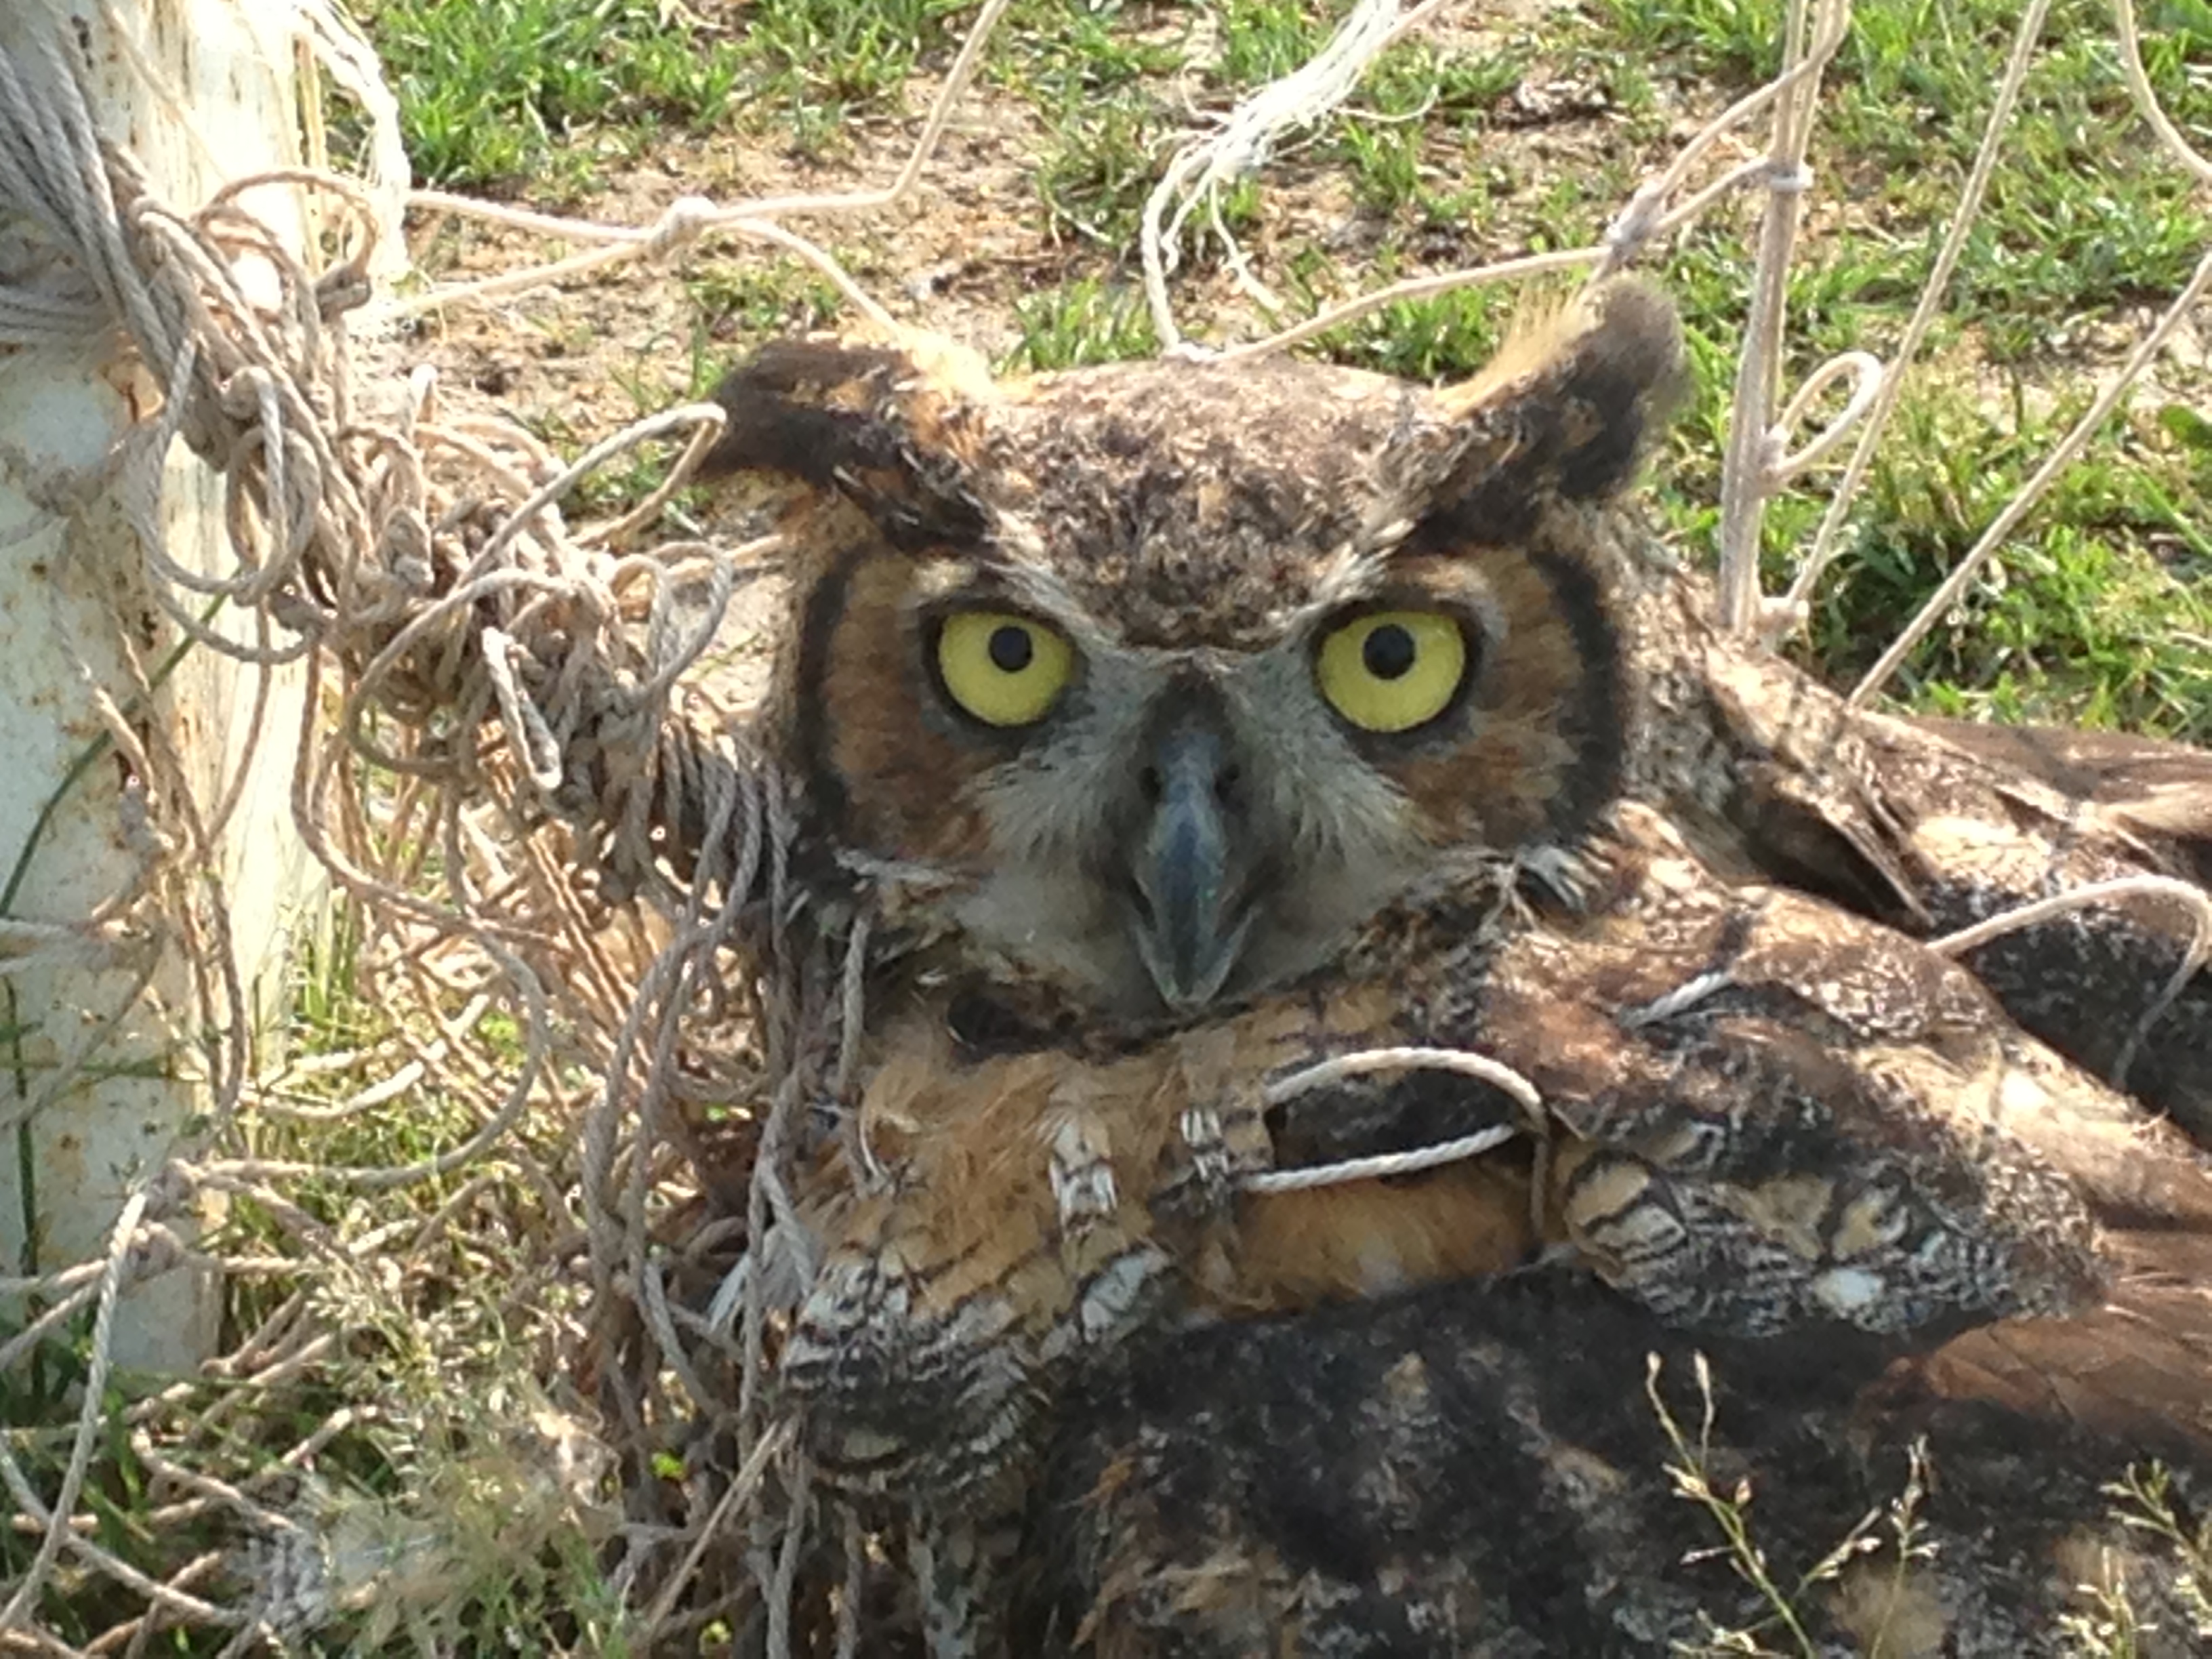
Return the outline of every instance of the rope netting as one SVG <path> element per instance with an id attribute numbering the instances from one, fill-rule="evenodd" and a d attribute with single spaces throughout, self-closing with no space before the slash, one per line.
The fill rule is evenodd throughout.
<path id="1" fill-rule="evenodd" d="M 860 1027 L 865 916 L 789 921 L 790 793 L 749 738 L 748 713 L 698 668 L 727 636 L 734 597 L 775 574 L 775 545 L 663 538 L 662 510 L 721 423 L 712 404 L 667 410 L 567 460 L 510 422 L 467 411 L 360 319 L 466 305 L 636 260 L 646 280 L 718 236 L 799 255 L 878 331 L 901 326 L 788 220 L 882 210 L 926 187 L 930 161 L 1008 0 L 981 6 L 908 160 L 882 190 L 717 205 L 687 197 L 650 226 L 604 226 L 423 191 L 412 204 L 580 246 L 547 264 L 392 298 L 393 216 L 379 190 L 315 167 L 241 178 L 191 210 L 160 199 L 128 153 L 101 139 L 83 48 L 63 27 L 0 62 L 0 216 L 46 256 L 0 287 L 0 349 L 81 342 L 119 327 L 158 398 L 95 477 L 33 480 L 58 518 L 115 501 L 167 626 L 151 646 L 118 583 L 108 640 L 70 642 L 83 696 L 127 775 L 125 830 L 140 874 L 79 923 L 0 920 L 0 976 L 91 963 L 125 976 L 123 1002 L 90 1019 L 0 1121 L 11 1131 L 88 1075 L 126 1006 L 181 963 L 191 1005 L 170 1009 L 207 1097 L 205 1133 L 128 1190 L 101 1258 L 0 1283 L 30 1313 L 0 1344 L 0 1382 L 76 1334 L 85 1361 L 49 1424 L 0 1435 L 19 1544 L 0 1590 L 0 1650 L 142 1654 L 176 1631 L 210 1632 L 224 1654 L 343 1632 L 367 1650 L 402 1632 L 424 1653 L 447 1649 L 484 1582 L 585 1538 L 611 1604 L 569 1615 L 642 1650 L 762 1620 L 769 1653 L 788 1651 L 808 1481 L 790 1437 L 763 1408 L 768 1324 L 798 1298 L 814 1260 L 786 1174 L 801 1119 L 848 1097 Z M 1600 244 L 1397 283 L 1220 356 L 1282 349 L 1395 301 L 1558 270 L 1625 267 L 1735 190 L 1765 190 L 1768 204 L 1723 491 L 1723 591 L 1735 626 L 1779 631 L 1801 617 L 1978 206 L 2046 6 L 2027 6 L 1981 153 L 1904 343 L 1887 362 L 1855 352 L 1781 394 L 1781 310 L 1820 76 L 1847 32 L 1845 0 L 1792 0 L 1781 74 L 1717 117 L 1632 197 Z M 295 828 L 346 899 L 358 1044 L 273 1061 L 258 1054 L 216 857 L 256 749 L 288 744 Z M 349 1485 L 334 1449 L 396 1407 L 353 1395 L 364 1309 L 425 1306 L 424 1282 L 489 1273 L 533 1349 L 523 1397 L 444 1401 L 443 1449 L 411 1449 L 412 1489 L 378 1494 Z M 1440 9 L 1361 0 L 1311 65 L 1254 97 L 1170 161 L 1145 214 L 1141 261 L 1162 343 L 1185 349 L 1170 289 L 1180 232 L 1200 214 L 1231 248 L 1218 193 L 1348 95 L 1381 52 Z M 220 1272 L 238 1292 L 226 1352 L 200 1377 L 125 1396 L 113 1389 L 111 1328 L 132 1285 L 188 1270 Z M 249 732 L 212 793 L 151 711 L 182 652 L 217 653 L 254 678 Z M 1851 459 L 1796 585 L 1775 602 L 1757 588 L 1759 504 L 1850 439 Z M 179 440 L 220 477 L 229 564 L 209 573 L 172 558 L 160 517 L 164 462 Z M 682 448 L 651 498 L 606 522 L 572 523 L 566 506 L 591 474 L 652 444 Z M 2061 450 L 1975 550 L 1985 559 L 2212 282 L 2210 258 Z M 439 1131 L 404 1161 L 349 1162 L 347 1126 L 402 1097 L 436 1102 Z M 1433 1064 L 1499 1081 L 1540 1122 L 1534 1091 L 1479 1054 L 1384 1050 L 1332 1063 L 1340 1071 Z M 378 98 L 360 43 L 316 7 L 300 29 L 364 103 Z M 276 196 L 310 201 L 332 259 L 307 259 L 254 207 Z M 2199 178 L 2212 173 L 2155 106 L 2121 0 L 2122 58 L 2159 137 Z M 1964 568 L 1858 690 L 1867 697 L 1973 574 Z M 149 1519 L 177 1548 L 112 1526 L 125 1467 Z M 1823 388 L 1850 383 L 1844 412 L 1811 438 L 1795 437 Z M 1765 118 L 1772 143 L 1752 160 L 1720 163 L 1723 138 Z M 297 727 L 277 729 L 271 687 L 286 672 L 307 684 Z M 1408 1169 L 1495 1145 L 1491 1133 L 1406 1157 Z M 466 1358 L 429 1393 L 469 1387 Z M 848 1594 L 836 1639 L 859 1640 Z"/>

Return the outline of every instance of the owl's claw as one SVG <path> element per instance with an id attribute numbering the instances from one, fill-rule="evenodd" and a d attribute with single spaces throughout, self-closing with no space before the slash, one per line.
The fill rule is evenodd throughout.
<path id="1" fill-rule="evenodd" d="M 1188 1179 L 1193 1194 L 1202 1208 L 1211 1212 L 1226 1206 L 1232 1190 L 1231 1158 L 1220 1113 L 1212 1106 L 1195 1106 L 1183 1113 L 1178 1127 L 1190 1158 Z"/>
<path id="2" fill-rule="evenodd" d="M 1054 1132 L 1048 1159 L 1048 1174 L 1063 1237 L 1072 1241 L 1111 1217 L 1119 1206 L 1119 1194 L 1109 1143 L 1098 1127 L 1080 1116 L 1069 1116 Z"/>
<path id="3" fill-rule="evenodd" d="M 1241 1091 L 1252 1095 L 1250 1101 L 1227 1097 L 1217 1103 L 1194 1104 L 1182 1113 L 1177 1124 L 1180 1159 L 1170 1158 L 1169 1172 L 1152 1198 L 1151 1207 L 1156 1218 L 1200 1224 L 1227 1218 L 1243 1177 L 1272 1166 L 1272 1156 L 1255 1091 Z"/>

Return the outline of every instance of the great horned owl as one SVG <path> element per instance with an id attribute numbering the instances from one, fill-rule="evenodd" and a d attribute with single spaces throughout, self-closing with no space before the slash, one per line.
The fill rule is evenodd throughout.
<path id="1" fill-rule="evenodd" d="M 990 1644 L 990 1552 L 1014 1547 L 1060 1387 L 1147 1332 L 1192 1317 L 1251 1316 L 1509 1272 L 1543 1255 L 1596 1276 L 1670 1331 L 1767 1340 L 1851 1332 L 1903 1353 L 1992 1320 L 2093 1312 L 2115 1289 L 2114 1225 L 2212 1231 L 2212 1183 L 2185 1139 L 2021 1030 L 1976 979 L 1913 940 L 2084 878 L 2191 871 L 2196 822 L 2074 793 L 1923 727 L 1861 714 L 1713 628 L 1696 581 L 1656 554 L 1617 499 L 1680 375 L 1673 313 L 1648 289 L 1616 283 L 1516 343 L 1473 384 L 1437 391 L 1310 363 L 1144 363 L 997 385 L 957 350 L 797 343 L 769 349 L 720 391 L 731 417 L 714 465 L 793 479 L 792 611 L 765 735 L 803 793 L 808 925 L 869 924 L 857 1135 L 818 1152 L 803 1196 L 830 1256 L 783 1348 L 781 1383 L 830 1482 L 914 1525 L 942 1651 Z M 2203 1096 L 2212 997 L 2194 985 L 2124 1036 L 2045 993 L 2094 963 L 2112 1004 L 2148 1008 L 2185 957 L 2186 923 L 2147 904 L 2032 931 L 1988 984 L 2050 1041 L 2179 1112 Z M 1386 1072 L 1288 1097 L 1284 1080 L 1321 1060 L 1411 1044 L 1488 1053 L 1534 1083 L 1541 1106 L 1521 1137 L 1481 1160 L 1304 1193 L 1253 1191 L 1254 1177 L 1494 1127 L 1528 1107 L 1455 1073 Z"/>
<path id="2" fill-rule="evenodd" d="M 708 471 L 781 475 L 802 486 L 787 535 L 794 596 L 766 735 L 804 791 L 818 891 L 866 895 L 885 922 L 873 955 L 911 981 L 969 976 L 977 1028 L 1068 1022 L 1133 1029 L 1336 963 L 1353 932 L 1391 899 L 1480 868 L 1541 873 L 1617 796 L 1658 805 L 1717 872 L 1808 889 L 1908 933 L 1936 936 L 2050 893 L 2130 873 L 2202 879 L 2212 867 L 2212 768 L 2200 754 L 2143 742 L 1905 720 L 1849 707 L 1812 678 L 1714 625 L 1710 595 L 1615 500 L 1681 375 L 1672 309 L 1650 289 L 1617 283 L 1515 343 L 1474 382 L 1437 391 L 1314 363 L 1135 363 L 995 384 L 969 353 L 934 341 L 874 348 L 804 341 L 770 347 L 720 388 L 730 422 Z M 2201 975 L 2147 1024 L 2139 1016 L 2184 962 L 2188 917 L 2148 896 L 2044 919 L 1969 957 L 2030 1030 L 2212 1138 L 2212 988 Z"/>
<path id="3" fill-rule="evenodd" d="M 913 975 L 966 974 L 1006 1018 L 1144 1024 L 1188 1015 L 1338 963 L 1356 929 L 1406 893 L 1565 849 L 1620 787 L 1628 706 L 1605 556 L 1585 518 L 1622 483 L 1679 369 L 1673 313 L 1644 289 L 1620 287 L 1575 331 L 1508 356 L 1479 382 L 1443 394 L 1361 374 L 1276 361 L 1231 370 L 1164 362 L 994 386 L 957 354 L 772 347 L 720 391 L 731 420 L 709 467 L 783 470 L 816 487 L 787 538 L 793 550 L 796 636 L 781 664 L 772 721 L 817 818 L 813 834 L 888 921 Z"/>

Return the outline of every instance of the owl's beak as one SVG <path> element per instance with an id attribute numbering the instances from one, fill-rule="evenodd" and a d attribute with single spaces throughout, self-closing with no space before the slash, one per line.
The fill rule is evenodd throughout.
<path id="1" fill-rule="evenodd" d="M 1243 886 L 1232 822 L 1236 772 L 1227 761 L 1221 736 L 1202 726 L 1182 726 L 1163 737 L 1139 781 L 1151 815 L 1130 864 L 1136 902 L 1132 922 L 1137 949 L 1163 1000 L 1174 1010 L 1202 1006 L 1218 992 L 1242 953 L 1251 913 L 1239 903 Z"/>

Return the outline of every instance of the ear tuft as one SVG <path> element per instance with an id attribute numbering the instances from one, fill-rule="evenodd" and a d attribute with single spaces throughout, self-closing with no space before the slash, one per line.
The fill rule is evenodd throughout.
<path id="1" fill-rule="evenodd" d="M 712 395 L 728 414 L 723 433 L 701 464 L 700 477 L 709 479 L 744 473 L 774 473 L 852 500 L 900 547 L 974 540 L 982 533 L 982 514 L 963 486 L 965 454 L 959 415 L 968 387 L 924 352 L 819 338 L 773 342 L 724 379 Z"/>
<path id="2" fill-rule="evenodd" d="M 823 487 L 833 487 L 836 466 L 855 461 L 890 464 L 895 458 L 895 434 L 884 416 L 902 366 L 897 353 L 887 349 L 854 348 L 829 339 L 773 341 L 722 380 L 711 396 L 728 415 L 721 436 L 702 462 L 700 476 L 709 478 L 755 471 L 781 474 Z"/>
<path id="3" fill-rule="evenodd" d="M 1443 396 L 1465 433 L 1466 445 L 1438 502 L 1457 532 L 1484 541 L 1507 541 L 1526 533 L 1546 498 L 1593 501 L 1616 494 L 1632 477 L 1650 437 L 1672 412 L 1686 386 L 1679 319 L 1670 301 L 1658 290 L 1637 281 L 1610 282 L 1583 296 L 1550 324 L 1510 342 L 1481 377 Z"/>

